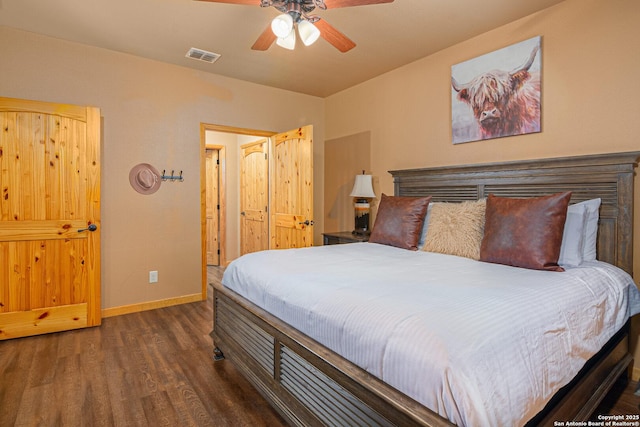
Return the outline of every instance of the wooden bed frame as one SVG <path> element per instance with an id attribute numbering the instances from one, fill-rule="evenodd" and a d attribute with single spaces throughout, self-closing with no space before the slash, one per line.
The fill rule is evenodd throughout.
<path id="1" fill-rule="evenodd" d="M 227 357 L 290 424 L 299 426 L 334 425 L 396 426 L 400 425 L 437 426 L 452 425 L 448 421 L 228 289 L 215 285 L 214 290 L 214 338 L 216 358 Z M 640 152 L 632 152 L 553 159 L 392 171 L 396 195 L 403 196 L 433 195 L 433 201 L 455 202 L 485 198 L 489 193 L 509 197 L 530 197 L 572 190 L 572 203 L 598 197 L 602 198 L 598 240 L 598 258 L 618 266 L 631 274 L 633 262 L 633 190 L 634 172 Z M 630 366 L 628 322 L 586 366 L 574 380 L 555 395 L 544 410 L 528 424 L 534 425 L 553 425 L 553 421 L 584 420 L 589 417 L 615 382 Z"/>

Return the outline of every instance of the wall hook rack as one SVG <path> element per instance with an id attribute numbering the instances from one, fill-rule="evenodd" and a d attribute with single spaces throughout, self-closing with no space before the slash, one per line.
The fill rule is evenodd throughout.
<path id="1" fill-rule="evenodd" d="M 169 181 L 176 182 L 174 181 L 183 182 L 184 180 L 183 175 L 183 171 L 180 171 L 179 175 L 175 175 L 173 170 L 171 171 L 171 175 L 166 175 L 166 170 L 163 170 L 162 175 L 161 177 L 162 181 Z"/>

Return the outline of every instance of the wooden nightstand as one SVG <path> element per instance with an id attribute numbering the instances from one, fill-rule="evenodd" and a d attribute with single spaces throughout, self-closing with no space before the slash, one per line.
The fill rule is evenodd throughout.
<path id="1" fill-rule="evenodd" d="M 340 232 L 323 233 L 323 244 L 326 245 L 363 242 L 367 242 L 369 238 L 368 234 L 364 236 L 362 235 L 353 234 L 349 231 L 343 231 Z"/>

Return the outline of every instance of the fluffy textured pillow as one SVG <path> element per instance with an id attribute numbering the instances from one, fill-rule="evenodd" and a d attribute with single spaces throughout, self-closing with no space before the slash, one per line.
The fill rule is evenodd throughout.
<path id="1" fill-rule="evenodd" d="M 480 247 L 483 236 L 485 218 L 486 200 L 457 203 L 431 203 L 430 208 L 431 212 L 427 218 L 429 222 L 423 251 L 428 251 L 471 258 L 476 260 L 480 259 Z"/>
<path id="2" fill-rule="evenodd" d="M 521 199 L 498 197 L 490 194 L 487 201 L 484 236 L 481 244 L 480 259 L 483 261 L 533 269 L 556 271 L 565 271 L 558 264 L 560 249 L 569 201 L 571 197 L 571 191 L 542 197 Z"/>
<path id="3" fill-rule="evenodd" d="M 369 242 L 383 244 L 411 250 L 416 250 L 420 235 L 424 222 L 427 210 L 431 197 L 408 197 L 388 196 L 382 194 L 376 218 Z"/>

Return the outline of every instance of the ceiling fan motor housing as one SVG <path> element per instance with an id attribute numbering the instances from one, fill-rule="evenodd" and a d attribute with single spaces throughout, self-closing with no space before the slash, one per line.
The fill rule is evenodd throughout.
<path id="1" fill-rule="evenodd" d="M 313 23 L 320 19 L 318 16 L 309 16 L 308 14 L 314 11 L 316 7 L 326 11 L 326 6 L 323 0 L 261 0 L 261 7 L 270 7 L 272 6 L 283 13 L 289 14 L 295 23 L 305 20 L 309 21 Z"/>
<path id="2" fill-rule="evenodd" d="M 309 15 L 317 8 L 323 10 L 337 8 L 391 3 L 395 0 L 260 0 L 260 7 L 273 7 L 288 16 L 284 21 L 291 21 L 300 28 L 300 23 L 304 28 L 303 33 L 305 34 L 303 42 L 308 46 L 315 41 L 320 36 L 343 53 L 348 52 L 357 45 L 346 36 L 317 15 Z M 280 43 L 285 39 L 289 39 L 291 46 L 295 45 L 295 33 L 292 27 L 287 37 L 278 37 L 273 30 L 273 26 L 269 25 L 261 34 L 251 48 L 262 51 L 267 50 L 277 39 Z M 251 5 L 255 0 L 199 0 L 219 3 L 242 4 Z M 291 24 L 283 22 L 277 27 L 288 28 Z M 284 34 L 284 30 L 278 32 Z M 286 47 L 291 49 L 294 47 Z"/>

